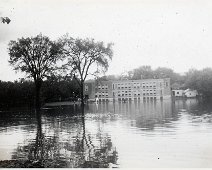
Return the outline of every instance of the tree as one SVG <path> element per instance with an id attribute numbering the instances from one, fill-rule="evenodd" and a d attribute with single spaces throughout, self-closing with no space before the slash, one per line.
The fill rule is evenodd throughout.
<path id="1" fill-rule="evenodd" d="M 191 69 L 186 73 L 185 87 L 188 88 L 194 89 L 201 93 L 205 97 L 211 97 L 212 95 L 212 69 L 210 68 L 205 68 L 201 70 Z"/>
<path id="2" fill-rule="evenodd" d="M 63 65 L 65 69 L 70 71 L 70 72 L 76 79 L 80 87 L 81 98 L 81 102 L 83 106 L 84 104 L 83 89 L 84 83 L 86 79 L 89 74 L 93 74 L 100 71 L 106 71 L 109 65 L 108 61 L 112 59 L 113 53 L 112 48 L 112 44 L 110 43 L 105 46 L 103 42 L 95 42 L 94 39 L 78 39 L 80 38 L 75 39 L 66 35 L 61 40 L 63 43 L 63 51 L 64 57 L 68 60 L 64 61 L 67 62 Z M 94 70 L 97 69 L 97 71 Z"/>
<path id="3" fill-rule="evenodd" d="M 154 70 L 154 77 L 157 78 L 170 78 L 171 80 L 171 84 L 178 84 L 178 86 L 182 86 L 183 83 L 182 80 L 183 77 L 179 75 L 181 74 L 176 73 L 170 68 L 162 67 L 158 67 L 158 68 Z"/>
<path id="4" fill-rule="evenodd" d="M 9 57 L 10 55 L 9 63 L 13 66 L 15 70 L 25 72 L 29 77 L 33 78 L 35 86 L 35 104 L 36 108 L 40 108 L 40 92 L 43 79 L 54 70 L 56 62 L 58 59 L 61 53 L 61 44 L 57 42 L 51 41 L 48 37 L 44 36 L 41 34 L 37 35 L 37 36 L 29 38 L 23 38 L 19 39 L 16 41 L 10 41 L 9 46 Z"/>
<path id="5" fill-rule="evenodd" d="M 150 67 L 152 66 L 142 66 L 138 68 L 137 68 L 132 71 L 131 71 L 127 73 L 131 76 L 130 79 L 138 80 L 139 79 L 147 79 L 152 78 L 154 77 L 152 68 Z"/>

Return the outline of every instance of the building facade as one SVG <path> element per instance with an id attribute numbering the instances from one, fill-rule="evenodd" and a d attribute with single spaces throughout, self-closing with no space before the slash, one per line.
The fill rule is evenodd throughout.
<path id="1" fill-rule="evenodd" d="M 198 94 L 197 90 L 194 90 L 188 89 L 184 91 L 185 97 L 189 98 L 193 98 L 198 96 Z"/>
<path id="2" fill-rule="evenodd" d="M 171 98 L 170 78 L 166 78 L 164 79 L 149 79 L 133 80 L 129 80 L 107 81 L 103 81 L 99 82 L 91 81 L 85 83 L 84 90 L 84 94 L 86 98 L 91 101 L 95 101 L 96 99 L 100 101 L 122 101 L 143 100 L 149 100 L 164 99 Z"/>
<path id="3" fill-rule="evenodd" d="M 198 96 L 198 91 L 196 90 L 187 89 L 185 90 L 179 89 L 177 90 L 172 90 L 172 96 L 175 97 L 180 97 L 193 98 Z"/>
<path id="4" fill-rule="evenodd" d="M 178 89 L 176 90 L 172 90 L 172 95 L 175 97 L 184 97 L 184 90 Z"/>

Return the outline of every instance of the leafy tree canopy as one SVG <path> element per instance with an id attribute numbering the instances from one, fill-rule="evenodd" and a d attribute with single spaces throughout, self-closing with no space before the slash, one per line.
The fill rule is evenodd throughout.
<path id="1" fill-rule="evenodd" d="M 41 34 L 37 35 L 37 36 L 29 38 L 21 38 L 16 41 L 10 41 L 9 46 L 9 53 L 10 57 L 9 62 L 14 68 L 16 70 L 21 71 L 27 73 L 28 76 L 33 78 L 36 82 L 36 80 L 41 80 L 54 70 L 54 66 L 61 53 L 61 44 L 58 43 L 50 40 L 48 37 L 44 36 Z"/>
<path id="2" fill-rule="evenodd" d="M 105 46 L 103 42 L 95 42 L 94 39 L 88 39 L 90 38 L 85 39 L 81 39 L 77 38 L 75 39 L 66 35 L 61 39 L 61 42 L 63 42 L 64 48 L 63 47 L 64 56 L 67 60 L 67 62 L 63 65 L 65 69 L 69 70 L 71 73 L 78 77 L 79 77 L 80 81 L 85 81 L 89 73 L 93 75 L 101 70 L 102 71 L 106 71 L 108 68 L 109 64 L 109 60 L 111 60 L 113 55 L 112 47 L 112 43 L 110 43 Z M 96 71 L 94 67 L 98 69 Z"/>

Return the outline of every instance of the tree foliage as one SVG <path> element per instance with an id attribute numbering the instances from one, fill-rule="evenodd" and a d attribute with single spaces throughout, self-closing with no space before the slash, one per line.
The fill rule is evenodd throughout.
<path id="1" fill-rule="evenodd" d="M 80 80 L 85 81 L 88 75 L 90 70 L 89 69 L 95 64 L 96 64 L 102 68 L 103 68 L 105 72 L 107 70 L 109 65 L 108 63 L 112 58 L 113 53 L 111 48 L 113 44 L 109 43 L 106 47 L 103 42 L 95 42 L 94 39 L 75 39 L 71 37 L 65 36 L 64 36 L 62 40 L 62 41 L 64 45 L 63 52 L 64 52 L 64 56 L 67 57 L 67 63 L 63 66 L 65 67 L 71 71 L 76 76 L 78 76 Z"/>
<path id="2" fill-rule="evenodd" d="M 113 55 L 112 46 L 111 42 L 105 46 L 103 42 L 95 42 L 94 39 L 78 39 L 80 38 L 75 39 L 66 35 L 61 40 L 64 46 L 63 45 L 63 50 L 64 58 L 66 59 L 66 63 L 62 66 L 67 70 L 70 71 L 71 74 L 78 78 L 77 81 L 79 85 L 81 88 L 81 98 L 83 102 L 83 88 L 84 82 L 89 74 L 94 74 L 100 71 L 106 71 L 108 68 L 109 64 L 109 60 L 111 60 Z"/>
<path id="3" fill-rule="evenodd" d="M 29 38 L 23 38 L 19 39 L 16 41 L 10 41 L 9 46 L 9 53 L 10 57 L 9 62 L 14 68 L 15 70 L 25 72 L 29 77 L 33 78 L 35 84 L 36 94 L 36 107 L 39 107 L 39 99 L 41 86 L 43 79 L 51 73 L 55 68 L 56 61 L 57 61 L 61 53 L 62 48 L 61 44 L 50 40 L 48 37 L 44 36 L 41 34 L 37 35 L 37 36 Z"/>
<path id="4" fill-rule="evenodd" d="M 177 84 L 178 87 L 181 87 L 183 85 L 184 81 L 184 77 L 179 74 L 174 72 L 171 68 L 161 67 L 155 68 L 157 69 L 152 69 L 151 66 L 141 66 L 139 67 L 134 69 L 128 72 L 128 75 L 122 78 L 133 80 L 146 79 L 167 78 L 170 78 L 171 80 L 171 84 Z"/>
<path id="5" fill-rule="evenodd" d="M 33 89 L 34 91 L 33 83 L 29 81 L 22 81 L 8 82 L 0 81 L 0 108 L 8 108 L 16 106 L 32 106 L 33 102 L 33 96 L 34 94 Z"/>
<path id="6" fill-rule="evenodd" d="M 205 96 L 207 97 L 212 96 L 212 69 L 210 68 L 205 68 L 201 70 L 191 69 L 186 73 L 186 76 L 185 87 L 197 90 Z"/>
<path id="7" fill-rule="evenodd" d="M 40 34 L 35 37 L 18 39 L 17 41 L 10 41 L 9 46 L 9 53 L 10 57 L 9 62 L 14 68 L 16 70 L 18 70 L 26 73 L 35 80 L 41 80 L 54 70 L 54 67 L 61 51 L 61 47 L 60 44 L 52 41 L 47 37 L 42 35 L 43 34 Z"/>
<path id="8" fill-rule="evenodd" d="M 154 78 L 153 71 L 151 67 L 152 66 L 141 66 L 141 67 L 134 69 L 128 73 L 130 77 L 130 79 L 135 79 L 133 80 L 142 79 L 147 79 Z"/>

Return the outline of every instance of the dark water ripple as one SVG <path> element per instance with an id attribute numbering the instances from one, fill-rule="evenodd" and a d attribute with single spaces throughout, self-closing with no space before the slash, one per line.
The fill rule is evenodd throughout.
<path id="1" fill-rule="evenodd" d="M 112 103 L 92 104 L 86 105 L 85 116 L 81 116 L 81 110 L 77 105 L 71 106 L 52 108 L 46 108 L 42 110 L 42 116 L 39 121 L 33 112 L 25 111 L 20 111 L 0 112 L 0 160 L 19 159 L 23 159 L 36 160 L 40 159 L 51 160 L 57 160 L 65 163 L 65 167 L 107 167 L 142 168 L 149 167 L 153 168 L 157 167 L 162 168 L 172 167 L 187 168 L 206 168 L 211 168 L 212 148 L 212 107 L 211 103 L 204 103 L 194 99 L 188 100 L 164 101 L 138 103 Z"/>

